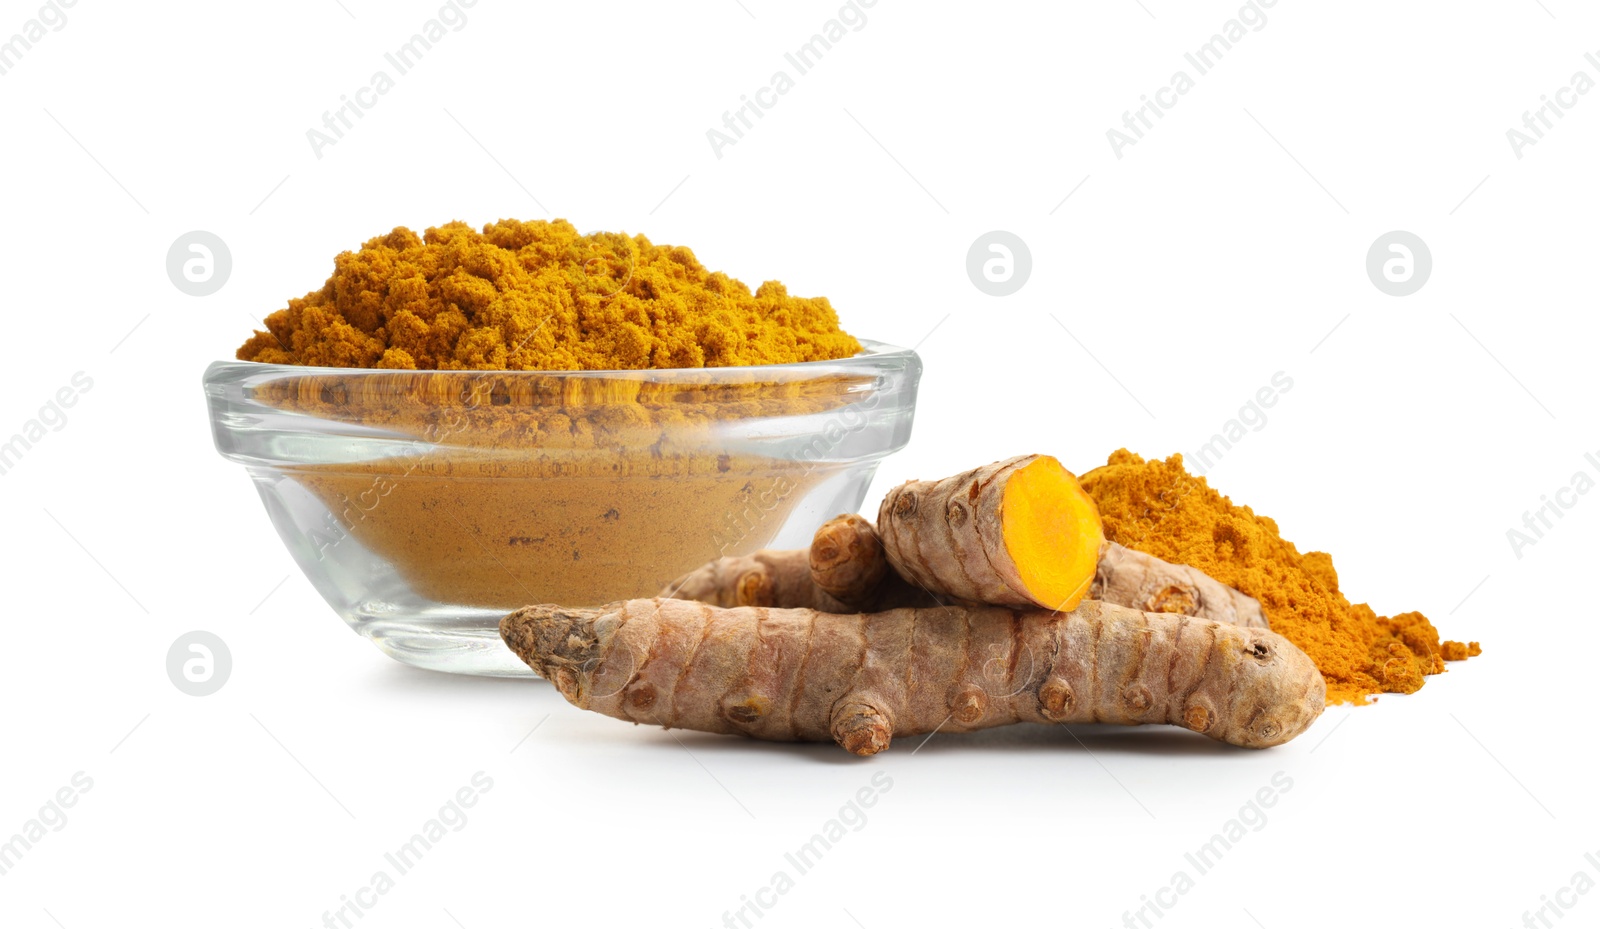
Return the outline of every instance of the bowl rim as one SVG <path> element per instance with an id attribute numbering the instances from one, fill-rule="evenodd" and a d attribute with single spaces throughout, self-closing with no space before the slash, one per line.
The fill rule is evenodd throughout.
<path id="1" fill-rule="evenodd" d="M 666 368 L 599 369 L 395 369 L 279 364 L 233 359 L 217 359 L 208 366 L 204 378 L 208 383 L 223 372 L 268 375 L 337 377 L 358 377 L 433 374 L 500 376 L 573 377 L 620 376 L 627 377 L 706 376 L 726 372 L 730 375 L 747 375 L 760 372 L 790 372 L 841 366 L 868 366 L 899 359 L 920 361 L 915 349 L 869 339 L 859 338 L 863 351 L 843 358 L 774 364 Z"/>

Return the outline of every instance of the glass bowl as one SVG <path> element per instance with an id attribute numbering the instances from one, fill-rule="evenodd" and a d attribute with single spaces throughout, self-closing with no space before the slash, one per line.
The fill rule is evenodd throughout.
<path id="1" fill-rule="evenodd" d="M 218 453 L 247 469 L 281 538 L 312 585 L 347 623 L 397 660 L 429 669 L 505 677 L 533 674 L 498 638 L 497 621 L 508 611 L 533 602 L 585 606 L 656 594 L 675 578 L 709 559 L 772 547 L 803 547 L 823 520 L 858 509 L 880 460 L 909 441 L 921 362 L 913 350 L 864 341 L 864 352 L 844 360 L 767 366 L 594 372 L 398 371 L 214 362 L 203 378 Z"/>

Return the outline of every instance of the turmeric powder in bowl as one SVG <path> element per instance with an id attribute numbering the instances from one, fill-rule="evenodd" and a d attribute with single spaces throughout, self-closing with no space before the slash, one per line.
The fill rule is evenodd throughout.
<path id="1" fill-rule="evenodd" d="M 240 360 L 285 364 L 409 370 L 622 370 L 766 365 L 846 358 L 862 350 L 859 341 L 842 331 L 828 299 L 791 297 L 779 281 L 767 281 L 753 294 L 740 281 L 704 268 L 688 248 L 653 245 L 646 237 L 604 233 L 581 235 L 567 222 L 501 220 L 477 232 L 459 221 L 428 229 L 421 238 L 404 226 L 366 242 L 358 252 L 342 252 L 326 285 L 266 317 L 267 332 L 256 332 L 236 353 Z"/>
<path id="2" fill-rule="evenodd" d="M 580 235 L 568 223 L 502 221 L 477 232 L 457 222 L 416 234 L 401 228 L 340 256 L 326 285 L 272 314 L 232 361 L 213 363 L 205 378 L 216 443 L 222 455 L 247 466 L 284 542 L 317 589 L 345 620 L 401 661 L 437 669 L 492 674 L 530 674 L 498 641 L 498 617 L 528 602 L 591 604 L 654 594 L 673 578 L 713 557 L 802 542 L 823 519 L 858 508 L 879 460 L 908 441 L 921 362 L 912 351 L 851 338 L 825 298 L 796 298 L 770 280 L 753 293 L 737 280 L 702 267 L 687 248 L 654 245 L 642 236 Z"/>

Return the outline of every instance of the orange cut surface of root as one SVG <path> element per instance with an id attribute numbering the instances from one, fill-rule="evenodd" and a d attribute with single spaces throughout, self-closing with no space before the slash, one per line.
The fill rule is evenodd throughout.
<path id="1" fill-rule="evenodd" d="M 1031 597 L 1037 603 L 1061 611 L 1073 610 L 1090 591 L 1105 538 L 1097 506 L 1076 480 L 1055 458 L 1041 457 L 1016 472 L 1007 480 L 1002 500 L 1002 533 L 1007 551 Z"/>

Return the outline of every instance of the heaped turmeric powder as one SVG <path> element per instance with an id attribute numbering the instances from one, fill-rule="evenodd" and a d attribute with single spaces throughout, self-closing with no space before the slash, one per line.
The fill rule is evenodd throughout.
<path id="1" fill-rule="evenodd" d="M 760 365 L 846 358 L 862 350 L 857 340 L 843 331 L 827 298 L 791 297 L 781 282 L 767 281 L 755 291 L 723 273 L 708 271 L 686 247 L 655 245 L 642 235 L 580 234 L 569 222 L 500 220 L 477 231 L 459 221 L 428 229 L 421 237 L 403 226 L 335 258 L 335 271 L 323 286 L 266 317 L 267 332 L 258 332 L 237 350 L 239 360 L 281 364 L 398 369 L 481 370 L 602 370 Z"/>
<path id="2" fill-rule="evenodd" d="M 501 220 L 477 231 L 457 221 L 416 234 L 402 227 L 339 255 L 326 285 L 280 308 L 237 353 L 240 360 L 309 367 L 304 374 L 275 375 L 252 387 L 254 398 L 286 412 L 413 438 L 369 457 L 283 469 L 327 507 L 329 527 L 319 535 L 326 548 L 348 535 L 384 560 L 407 592 L 436 603 L 505 609 L 529 602 L 597 603 L 649 593 L 715 552 L 729 520 L 759 512 L 728 537 L 753 548 L 777 533 L 789 511 L 834 471 L 794 461 L 770 459 L 729 438 L 730 424 L 829 411 L 872 394 L 872 376 L 770 366 L 847 358 L 862 351 L 825 298 L 794 298 L 775 280 L 756 289 L 702 266 L 687 248 L 655 245 L 643 236 L 580 234 L 567 222 Z"/>
<path id="3" fill-rule="evenodd" d="M 1322 552 L 1304 553 L 1280 536 L 1276 522 L 1238 505 L 1184 470 L 1181 455 L 1150 461 L 1123 449 L 1111 455 L 1106 466 L 1085 473 L 1081 481 L 1099 507 L 1107 539 L 1194 568 L 1261 601 L 1272 628 L 1309 654 L 1325 677 L 1329 702 L 1367 703 L 1370 695 L 1388 692 L 1411 693 L 1423 686 L 1425 676 L 1442 672 L 1446 662 L 1480 654 L 1479 643 L 1441 642 L 1436 628 L 1418 611 L 1382 618 L 1364 603 L 1352 604 L 1340 590 L 1331 556 Z"/>

